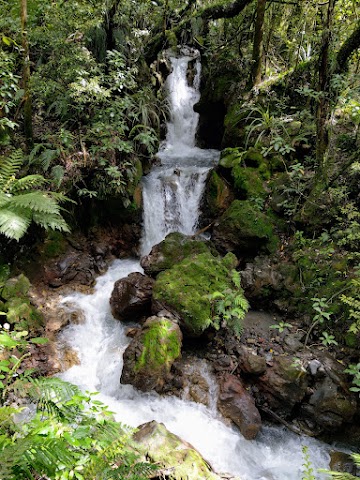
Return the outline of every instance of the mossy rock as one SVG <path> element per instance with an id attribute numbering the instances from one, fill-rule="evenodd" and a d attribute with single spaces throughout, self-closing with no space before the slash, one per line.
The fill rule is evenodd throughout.
<path id="1" fill-rule="evenodd" d="M 234 196 L 231 190 L 227 181 L 213 169 L 208 180 L 206 187 L 205 194 L 205 201 L 207 209 L 207 213 L 213 218 L 224 212 L 229 206 L 233 200 Z"/>
<path id="2" fill-rule="evenodd" d="M 241 147 L 238 147 L 234 148 L 227 148 L 222 151 L 220 156 L 219 165 L 224 168 L 230 169 L 234 167 L 234 165 L 235 165 L 241 162 L 244 156 L 244 151 Z"/>
<path id="3" fill-rule="evenodd" d="M 251 198 L 264 198 L 267 194 L 267 193 L 264 187 L 264 183 L 257 169 L 248 167 L 246 168 L 236 165 L 232 170 L 232 175 L 234 179 L 234 184 L 239 194 L 243 197 L 248 199 Z"/>
<path id="4" fill-rule="evenodd" d="M 169 234 L 163 241 L 153 247 L 149 255 L 144 256 L 141 260 L 141 265 L 147 275 L 155 276 L 160 272 L 170 268 L 184 259 L 202 253 L 210 252 L 211 248 L 210 243 L 194 239 L 181 233 L 175 232 Z"/>
<path id="5" fill-rule="evenodd" d="M 181 356 L 182 336 L 179 326 L 173 321 L 167 318 L 159 317 L 150 317 L 146 321 L 142 328 L 136 335 L 126 350 L 124 356 L 124 366 L 121 378 L 121 383 L 130 384 L 143 391 L 148 391 L 155 390 L 160 392 L 166 382 L 167 378 L 170 373 L 171 367 L 175 360 Z"/>
<path id="6" fill-rule="evenodd" d="M 174 314 L 179 320 L 183 333 L 191 337 L 199 337 L 212 323 L 212 306 L 208 296 L 218 291 L 222 292 L 227 289 L 235 290 L 230 273 L 238 263 L 236 257 L 230 253 L 223 258 L 213 256 L 209 251 L 186 259 L 166 271 L 159 274 L 154 286 L 153 295 L 154 309 L 159 310 L 164 308 Z"/>
<path id="7" fill-rule="evenodd" d="M 218 224 L 214 227 L 212 240 L 217 248 L 221 251 L 228 251 L 238 253 L 239 255 L 250 254 L 257 254 L 261 251 L 272 253 L 276 249 L 278 242 L 276 235 L 274 233 L 272 222 L 268 219 L 266 215 L 253 205 L 251 201 L 247 200 L 235 200 L 224 214 L 220 218 Z"/>
<path id="8" fill-rule="evenodd" d="M 15 297 L 26 297 L 28 293 L 30 286 L 30 282 L 26 276 L 21 274 L 17 277 L 11 278 L 6 281 L 1 291 L 1 295 L 4 300 L 9 300 Z"/>
<path id="9" fill-rule="evenodd" d="M 61 232 L 54 231 L 50 231 L 47 235 L 42 248 L 44 256 L 47 258 L 53 258 L 65 253 L 67 248 L 68 244 L 64 236 Z"/>
<path id="10" fill-rule="evenodd" d="M 158 465 L 160 472 L 165 469 L 167 478 L 174 480 L 221 480 L 221 477 L 212 472 L 210 465 L 204 460 L 197 450 L 188 443 L 182 440 L 174 434 L 168 431 L 163 424 L 153 421 L 140 426 L 134 436 L 135 442 L 140 446 L 140 450 L 146 459 Z"/>

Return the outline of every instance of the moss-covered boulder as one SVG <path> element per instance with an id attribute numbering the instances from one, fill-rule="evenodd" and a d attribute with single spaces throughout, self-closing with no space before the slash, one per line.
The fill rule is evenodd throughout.
<path id="1" fill-rule="evenodd" d="M 271 222 L 264 213 L 262 213 L 250 200 L 235 200 L 224 214 L 220 218 L 213 231 L 212 240 L 219 251 L 226 252 L 233 252 L 240 255 L 245 255 L 249 254 L 253 255 L 262 251 L 267 252 L 273 252 L 277 244 L 277 239 Z"/>
<path id="2" fill-rule="evenodd" d="M 147 319 L 143 327 L 135 336 L 130 344 L 127 348 L 124 355 L 124 366 L 121 377 L 121 383 L 126 384 L 131 384 L 140 390 L 145 391 L 155 390 L 161 392 L 164 386 L 169 379 L 171 367 L 175 360 L 181 356 L 182 334 L 178 324 L 167 318 L 154 316 Z"/>
<path id="3" fill-rule="evenodd" d="M 222 292 L 226 290 L 237 290 L 231 279 L 231 271 L 237 264 L 237 258 L 230 253 L 223 258 L 213 256 L 209 251 L 186 259 L 169 269 L 159 274 L 153 289 L 153 310 L 158 311 L 165 309 L 173 313 L 178 319 L 183 333 L 189 336 L 196 337 L 201 335 L 206 329 L 212 325 L 212 303 L 208 296 L 216 292 Z"/>
<path id="4" fill-rule="evenodd" d="M 214 473 L 209 464 L 205 461 L 197 450 L 188 443 L 182 440 L 177 436 L 167 430 L 163 424 L 153 421 L 140 426 L 134 437 L 135 442 L 139 445 L 145 459 L 159 465 L 159 478 L 162 477 L 161 472 L 166 472 L 166 478 L 174 480 L 219 480 L 222 478 Z"/>
<path id="5" fill-rule="evenodd" d="M 191 257 L 197 254 L 209 252 L 211 247 L 209 243 L 199 240 L 177 232 L 169 234 L 163 241 L 153 247 L 149 255 L 142 257 L 140 262 L 146 274 L 154 277 L 160 272 L 168 269 L 180 262 L 187 257 Z"/>
<path id="6" fill-rule="evenodd" d="M 212 170 L 211 174 L 210 174 L 205 188 L 204 199 L 204 205 L 203 209 L 205 215 L 209 220 L 222 214 L 230 205 L 234 199 L 234 195 L 228 181 L 221 175 L 216 170 Z"/>

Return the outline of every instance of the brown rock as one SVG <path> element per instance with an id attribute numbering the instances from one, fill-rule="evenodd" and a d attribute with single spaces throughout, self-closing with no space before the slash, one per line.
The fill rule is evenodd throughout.
<path id="1" fill-rule="evenodd" d="M 266 369 L 266 360 L 264 357 L 257 355 L 255 351 L 251 348 L 242 345 L 239 352 L 239 365 L 242 371 L 246 373 L 256 375 L 260 375 L 264 373 Z"/>
<path id="2" fill-rule="evenodd" d="M 301 364 L 295 363 L 292 357 L 281 356 L 273 357 L 273 366 L 267 369 L 265 374 L 260 377 L 257 384 L 262 396 L 271 408 L 279 413 L 286 414 L 290 413 L 295 404 L 300 403 L 303 399 L 306 393 L 308 385 L 308 374 Z"/>
<path id="3" fill-rule="evenodd" d="M 247 392 L 238 378 L 230 374 L 224 374 L 219 381 L 219 391 L 218 408 L 225 417 L 229 418 L 239 427 L 240 431 L 245 438 L 250 440 L 255 438 L 261 427 L 261 419 L 260 414 L 251 395 Z"/>
<path id="4" fill-rule="evenodd" d="M 115 283 L 110 300 L 111 310 L 114 317 L 123 321 L 137 321 L 151 314 L 151 303 L 152 291 L 154 280 L 138 272 L 132 273 L 125 278 L 119 280 Z"/>

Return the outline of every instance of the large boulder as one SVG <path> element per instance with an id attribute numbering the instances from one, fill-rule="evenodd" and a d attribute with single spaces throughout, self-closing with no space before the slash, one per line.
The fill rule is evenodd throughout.
<path id="1" fill-rule="evenodd" d="M 149 255 L 142 257 L 140 262 L 146 274 L 151 276 L 155 276 L 159 273 L 170 268 L 184 259 L 201 253 L 205 253 L 209 251 L 209 246 L 208 242 L 200 241 L 178 232 L 174 232 L 169 234 L 163 241 L 153 247 Z"/>
<path id="2" fill-rule="evenodd" d="M 239 428 L 241 433 L 246 439 L 251 440 L 255 438 L 261 427 L 261 418 L 258 409 L 256 408 L 254 399 L 246 390 L 238 378 L 230 374 L 224 374 L 219 379 L 219 390 L 218 407 L 220 411 L 226 418 L 230 418 Z"/>
<path id="3" fill-rule="evenodd" d="M 137 332 L 124 354 L 124 365 L 121 377 L 121 384 L 131 384 L 142 391 L 149 391 L 154 390 L 161 392 L 164 387 L 169 380 L 171 367 L 175 360 L 181 356 L 182 334 L 178 325 L 168 318 L 155 316 L 147 319 L 142 329 Z"/>
<path id="4" fill-rule="evenodd" d="M 209 463 L 204 460 L 200 454 L 194 447 L 166 429 L 163 424 L 153 421 L 140 426 L 134 436 L 135 442 L 140 445 L 140 448 L 146 460 L 155 463 L 159 466 L 159 477 L 164 478 L 170 478 L 176 480 L 180 480 L 184 479 L 191 480 L 220 480 L 222 477 L 214 473 Z"/>
<path id="5" fill-rule="evenodd" d="M 111 310 L 114 317 L 123 321 L 138 321 L 143 318 L 145 318 L 151 314 L 151 303 L 152 291 L 154 280 L 138 272 L 130 274 L 125 278 L 119 280 L 115 283 L 110 300 Z"/>
<path id="6" fill-rule="evenodd" d="M 231 271 L 237 265 L 237 258 L 229 252 L 224 258 L 214 257 L 211 253 L 206 252 L 184 260 L 170 269 L 159 274 L 156 280 L 153 291 L 153 311 L 157 312 L 164 309 L 172 313 L 178 320 L 182 330 L 187 336 L 196 337 L 200 336 L 206 329 L 212 325 L 212 303 L 209 296 L 215 292 L 222 292 L 227 289 L 239 291 L 232 282 Z"/>
<path id="7" fill-rule="evenodd" d="M 222 252 L 233 252 L 240 255 L 255 254 L 261 251 L 272 252 L 276 248 L 277 240 L 274 234 L 272 225 L 268 217 L 248 200 L 235 200 L 218 221 L 213 230 L 212 240 L 216 247 Z"/>

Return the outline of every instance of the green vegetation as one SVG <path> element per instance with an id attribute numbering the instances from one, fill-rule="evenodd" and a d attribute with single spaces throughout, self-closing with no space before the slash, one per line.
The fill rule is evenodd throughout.
<path id="1" fill-rule="evenodd" d="M 135 366 L 135 371 L 142 370 L 147 370 L 153 374 L 159 370 L 165 370 L 169 371 L 172 364 L 181 354 L 181 338 L 179 338 L 179 334 L 174 328 L 174 323 L 165 318 L 157 319 L 152 322 L 148 321 L 145 329 L 141 338 L 142 350 Z"/>
<path id="2" fill-rule="evenodd" d="M 214 257 L 209 252 L 200 254 L 187 258 L 166 271 L 159 274 L 156 281 L 153 292 L 154 299 L 181 316 L 181 327 L 190 336 L 199 336 L 210 326 L 218 328 L 223 318 L 237 334 L 241 329 L 239 322 L 248 306 L 244 298 L 240 287 L 234 283 L 231 277 L 231 271 L 236 265 L 236 257 L 229 253 L 223 259 Z"/>
<path id="3" fill-rule="evenodd" d="M 87 233 L 100 211 L 118 208 L 120 220 L 132 221 L 140 209 L 139 182 L 158 149 L 168 112 L 163 87 L 169 66 L 157 54 L 169 47 L 189 43 L 201 50 L 203 99 L 196 107 L 210 131 L 199 133 L 202 144 L 214 144 L 222 151 L 219 169 L 211 173 L 205 217 L 212 229 L 214 244 L 224 256 L 230 250 L 238 255 L 241 269 L 261 255 L 281 279 L 278 289 L 268 284 L 258 287 L 262 307 L 296 315 L 305 333 L 304 344 L 341 352 L 352 391 L 359 392 L 360 270 L 359 130 L 360 126 L 360 31 L 358 1 L 341 0 L 324 2 L 278 2 L 226 0 L 153 1 L 77 0 L 0 0 L 0 348 L 1 391 L 3 395 L 0 415 L 0 478 L 98 478 L 92 468 L 102 457 L 104 478 L 139 478 L 128 448 L 128 432 L 109 419 L 104 408 L 71 386 L 33 379 L 37 374 L 21 369 L 41 334 L 44 320 L 28 298 L 29 283 L 23 275 L 10 279 L 11 270 L 21 274 L 21 263 L 33 242 L 40 242 L 41 262 L 65 252 L 64 233 L 84 225 Z M 236 260 L 231 253 L 222 258 L 207 243 L 186 241 L 175 234 L 166 240 L 154 274 L 160 271 L 154 290 L 154 299 L 177 312 L 188 335 L 199 336 L 209 327 L 227 326 L 235 335 L 240 335 L 242 318 L 248 306 L 239 285 Z M 157 341 L 161 348 L 154 354 L 143 352 L 138 362 L 162 365 L 166 355 L 175 356 L 179 347 L 158 340 L 168 335 L 165 324 L 145 338 L 145 345 Z M 38 405 L 29 422 L 15 421 L 23 396 Z M 305 451 L 304 478 L 315 478 Z M 51 401 L 62 418 L 42 409 L 42 405 Z M 284 334 L 290 324 L 282 320 L 274 328 Z M 40 229 L 51 230 L 44 242 Z M 106 440 L 103 435 L 106 423 L 109 435 Z M 116 430 L 120 444 L 111 438 Z M 351 478 L 339 473 L 335 478 Z"/>

